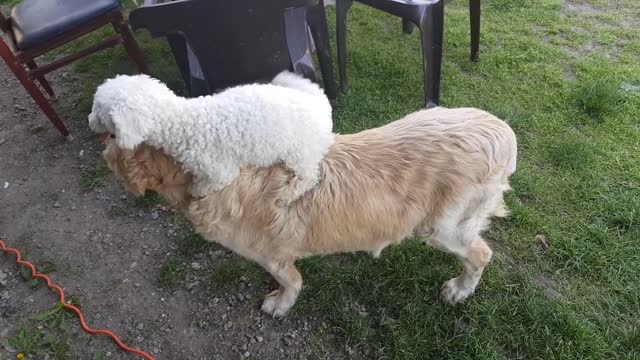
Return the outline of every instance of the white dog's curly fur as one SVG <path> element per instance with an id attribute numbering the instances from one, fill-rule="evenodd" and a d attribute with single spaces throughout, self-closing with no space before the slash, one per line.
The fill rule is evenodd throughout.
<path id="1" fill-rule="evenodd" d="M 287 205 L 317 184 L 319 164 L 333 142 L 331 105 L 323 91 L 317 84 L 289 72 L 282 72 L 269 84 L 252 84 L 234 87 L 214 95 L 190 99 L 178 97 L 162 83 L 145 75 L 118 76 L 98 86 L 88 124 L 95 132 L 112 132 L 119 147 L 132 150 L 142 142 L 163 150 L 181 163 L 185 170 L 194 175 L 194 182 L 191 191 L 194 196 L 203 196 L 212 191 L 219 191 L 236 179 L 242 167 L 251 166 L 263 167 L 282 162 L 296 175 L 290 190 L 283 195 L 282 202 Z"/>

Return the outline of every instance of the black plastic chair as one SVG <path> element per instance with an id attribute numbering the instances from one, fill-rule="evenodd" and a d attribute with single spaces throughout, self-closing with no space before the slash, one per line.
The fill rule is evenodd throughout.
<path id="1" fill-rule="evenodd" d="M 414 23 L 420 30 L 423 53 L 424 85 L 425 102 L 427 108 L 437 106 L 439 102 L 442 56 L 444 11 L 444 0 L 355 0 L 358 2 L 402 18 L 403 28 L 404 33 L 412 33 Z M 347 91 L 347 54 L 346 47 L 347 13 L 354 0 L 336 0 L 336 11 L 337 23 L 336 28 L 341 91 Z M 469 0 L 471 24 L 471 59 L 475 62 L 478 58 L 480 27 L 480 0 Z"/>
<path id="2" fill-rule="evenodd" d="M 307 21 L 316 46 L 325 89 L 328 96 L 334 98 L 338 92 L 334 78 L 328 31 L 322 0 L 244 0 L 224 1 L 202 0 L 181 0 L 140 7 L 130 12 L 129 21 L 133 29 L 147 29 L 153 37 L 167 36 L 191 96 L 209 94 L 231 86 L 258 81 L 269 81 L 282 70 L 289 69 L 316 80 L 312 61 L 303 57 L 310 58 L 306 47 L 299 44 L 300 40 L 307 42 Z M 291 10 L 301 16 L 300 21 L 289 21 L 287 26 L 296 26 L 299 35 L 292 39 L 291 31 L 296 29 L 285 29 L 284 14 Z M 192 75 L 193 66 L 188 63 L 195 60 L 202 73 L 202 81 Z M 289 45 L 297 40 L 296 46 Z"/>

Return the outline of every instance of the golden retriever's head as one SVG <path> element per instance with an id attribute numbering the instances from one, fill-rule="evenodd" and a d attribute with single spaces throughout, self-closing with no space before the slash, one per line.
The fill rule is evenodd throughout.
<path id="1" fill-rule="evenodd" d="M 132 150 L 120 148 L 113 139 L 109 139 L 103 154 L 108 166 L 113 172 L 124 180 L 126 190 L 138 196 L 144 195 L 147 190 L 155 191 L 167 200 L 174 206 L 180 207 L 191 198 L 188 190 L 192 182 L 192 176 L 184 171 L 176 161 L 161 150 L 152 147 L 143 143 Z"/>

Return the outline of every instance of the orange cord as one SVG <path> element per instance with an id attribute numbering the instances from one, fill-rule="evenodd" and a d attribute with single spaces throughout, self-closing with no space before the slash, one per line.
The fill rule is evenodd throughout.
<path id="1" fill-rule="evenodd" d="M 146 352 L 126 346 L 113 332 L 106 330 L 98 329 L 98 330 L 88 327 L 84 319 L 84 316 L 80 309 L 75 306 L 68 304 L 65 300 L 65 294 L 63 289 L 57 285 L 53 284 L 50 278 L 43 274 L 37 272 L 35 266 L 29 262 L 22 260 L 20 252 L 16 249 L 6 247 L 4 242 L 0 239 L 0 246 L 5 253 L 13 253 L 16 257 L 17 264 L 28 267 L 30 270 L 33 278 L 39 278 L 45 280 L 49 288 L 58 292 L 60 297 L 60 301 L 63 307 L 76 313 L 79 319 L 82 329 L 86 332 L 93 335 L 98 334 L 102 334 L 111 337 L 118 346 L 125 351 L 136 354 L 148 360 L 154 360 L 154 358 Z"/>

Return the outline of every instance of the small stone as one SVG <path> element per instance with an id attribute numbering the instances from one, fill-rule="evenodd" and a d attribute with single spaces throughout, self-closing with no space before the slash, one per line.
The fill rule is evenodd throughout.
<path id="1" fill-rule="evenodd" d="M 355 354 L 355 350 L 349 346 L 346 346 L 346 350 L 349 355 L 353 356 Z"/>
<path id="2" fill-rule="evenodd" d="M 245 300 L 245 296 L 244 295 L 239 293 L 237 296 L 237 299 L 242 302 L 243 301 Z"/>
<path id="3" fill-rule="evenodd" d="M 264 340 L 265 339 L 261 336 L 256 336 L 256 340 L 258 343 L 262 343 Z"/>
<path id="4" fill-rule="evenodd" d="M 232 351 L 234 352 L 238 352 L 239 348 L 238 350 L 238 347 L 235 345 L 232 346 Z"/>
<path id="5" fill-rule="evenodd" d="M 240 349 L 242 351 L 247 351 L 248 349 L 247 345 L 245 344 L 243 344 Z"/>
<path id="6" fill-rule="evenodd" d="M 71 208 L 71 210 L 76 210 L 76 206 L 74 205 L 72 205 Z"/>
<path id="7" fill-rule="evenodd" d="M 54 208 L 59 208 L 61 207 L 60 203 L 56 201 L 53 205 Z"/>
<path id="8" fill-rule="evenodd" d="M 136 328 L 137 328 L 138 331 L 142 331 L 144 327 L 144 324 L 142 323 L 138 323 Z"/>
<path id="9" fill-rule="evenodd" d="M 25 107 L 19 104 L 17 104 L 14 106 L 16 110 L 21 111 L 25 111 L 26 109 Z"/>
<path id="10" fill-rule="evenodd" d="M 97 313 L 94 315 L 94 319 L 98 320 L 102 319 L 102 314 L 98 313 Z"/>
<path id="11" fill-rule="evenodd" d="M 198 270 L 202 269 L 202 265 L 201 264 L 197 262 L 193 262 L 192 264 L 191 262 L 191 268 L 194 270 Z"/>
<path id="12" fill-rule="evenodd" d="M 127 199 L 127 195 L 121 195 L 120 199 L 122 200 L 126 200 Z"/>
<path id="13" fill-rule="evenodd" d="M 284 339 L 283 337 L 283 342 L 285 346 L 289 347 L 293 345 L 293 341 L 289 337 L 285 337 Z"/>
<path id="14" fill-rule="evenodd" d="M 535 236 L 534 240 L 539 249 L 544 252 L 548 250 L 550 246 L 548 239 L 543 235 L 540 234 Z"/>
<path id="15" fill-rule="evenodd" d="M 134 285 L 136 288 L 141 286 L 141 284 L 136 282 L 134 282 Z"/>
<path id="16" fill-rule="evenodd" d="M 159 217 L 159 215 L 157 211 L 153 211 L 151 214 L 151 218 L 154 220 L 158 219 Z"/>
<path id="17" fill-rule="evenodd" d="M 247 350 L 244 354 L 244 357 L 248 357 L 246 358 L 250 357 L 251 353 L 248 351 Z"/>
<path id="18" fill-rule="evenodd" d="M 17 308 L 10 306 L 8 307 L 6 307 L 4 311 L 4 316 L 9 317 L 17 316 L 18 312 Z"/>
<path id="19" fill-rule="evenodd" d="M 132 269 L 136 268 L 138 264 L 136 263 L 138 262 L 134 262 L 130 265 L 130 269 Z"/>
<path id="20" fill-rule="evenodd" d="M 35 125 L 30 128 L 30 132 L 33 134 L 39 133 L 40 132 L 44 130 L 44 126 L 42 124 L 39 124 Z"/>
<path id="21" fill-rule="evenodd" d="M 28 281 L 32 279 L 31 272 L 28 268 L 23 268 L 20 270 L 20 274 L 23 279 L 23 280 Z"/>

